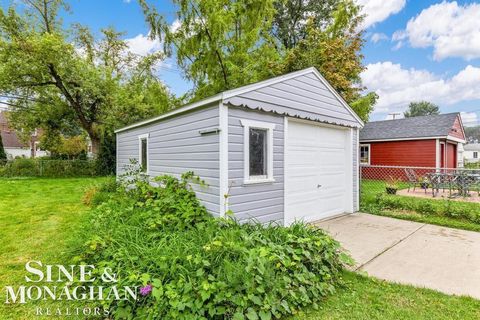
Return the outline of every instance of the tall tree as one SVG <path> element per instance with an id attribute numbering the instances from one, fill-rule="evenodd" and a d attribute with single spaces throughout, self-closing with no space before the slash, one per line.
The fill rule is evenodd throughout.
<path id="1" fill-rule="evenodd" d="M 7 155 L 5 151 L 1 134 L 0 135 L 0 164 L 4 163 L 7 159 Z"/>
<path id="2" fill-rule="evenodd" d="M 275 12 L 271 34 L 287 49 L 291 49 L 297 46 L 300 41 L 305 39 L 308 34 L 307 26 L 306 22 L 310 20 L 316 28 L 323 30 L 333 22 L 334 14 L 338 6 L 343 0 L 325 0 L 321 1 L 315 0 L 278 0 L 274 2 Z"/>
<path id="3" fill-rule="evenodd" d="M 408 118 L 409 117 L 413 117 L 431 115 L 436 115 L 440 114 L 439 107 L 436 105 L 430 102 L 424 101 L 421 101 L 417 102 L 411 102 L 408 107 L 408 108 L 404 113 L 404 117 Z"/>
<path id="4" fill-rule="evenodd" d="M 139 0 L 145 11 L 147 20 L 150 24 L 152 29 L 151 36 L 163 37 L 166 54 L 175 53 L 178 65 L 183 70 L 186 77 L 195 84 L 193 99 L 199 99 L 226 90 L 264 79 L 274 74 L 273 68 L 277 65 L 278 55 L 269 33 L 274 13 L 273 0 L 252 0 L 248 1 L 236 0 L 172 0 L 178 9 L 176 15 L 179 23 L 177 28 L 173 28 L 165 22 L 165 19 L 156 12 L 155 8 L 149 6 L 145 0 Z"/>
<path id="5" fill-rule="evenodd" d="M 329 0 L 325 1 L 301 0 L 288 1 L 282 0 L 255 0 L 249 1 L 233 0 L 172 0 L 178 7 L 177 15 L 179 28 L 172 29 L 155 10 L 147 5 L 146 0 L 139 0 L 143 6 L 147 20 L 154 31 L 151 35 L 160 37 L 164 36 L 165 50 L 166 54 L 176 54 L 178 63 L 187 77 L 194 82 L 193 97 L 199 99 L 229 89 L 248 84 L 285 73 L 313 66 L 317 68 L 363 119 L 367 120 L 377 97 L 375 92 L 362 96 L 363 90 L 361 83 L 360 74 L 363 70 L 361 50 L 364 42 L 359 26 L 363 18 L 358 7 L 350 0 Z"/>
<path id="6" fill-rule="evenodd" d="M 377 98 L 376 94 L 372 93 L 362 96 L 363 86 L 362 88 L 360 75 L 364 68 L 362 63 L 363 57 L 361 50 L 364 42 L 363 37 L 363 31 L 358 28 L 363 18 L 359 12 L 359 8 L 351 0 L 340 1 L 336 9 L 332 14 L 332 21 L 325 27 L 319 27 L 313 16 L 306 22 L 304 38 L 299 40 L 295 46 L 287 51 L 282 72 L 289 72 L 299 70 L 314 65 L 330 83 L 352 107 L 363 120 L 367 121 Z"/>
<path id="7" fill-rule="evenodd" d="M 12 6 L 6 11 L 0 8 L 0 89 L 1 95 L 8 97 L 13 113 L 12 117 L 14 125 L 26 126 L 32 128 L 39 126 L 52 132 L 81 127 L 86 132 L 91 140 L 94 154 L 98 153 L 103 135 L 111 131 L 113 127 L 159 113 L 171 107 L 169 94 L 164 86 L 153 74 L 154 65 L 164 57 L 158 53 L 144 57 L 140 57 L 129 52 L 126 42 L 121 39 L 122 34 L 111 29 L 102 30 L 102 38 L 96 41 L 87 28 L 77 25 L 68 30 L 64 30 L 58 17 L 59 10 L 66 7 L 62 0 L 25 0 L 21 11 Z M 154 97 L 149 92 L 155 92 Z"/>

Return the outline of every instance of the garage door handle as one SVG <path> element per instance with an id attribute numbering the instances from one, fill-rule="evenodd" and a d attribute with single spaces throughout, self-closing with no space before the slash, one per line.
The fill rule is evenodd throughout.
<path id="1" fill-rule="evenodd" d="M 317 188 L 321 188 L 323 186 L 319 184 L 318 183 Z"/>

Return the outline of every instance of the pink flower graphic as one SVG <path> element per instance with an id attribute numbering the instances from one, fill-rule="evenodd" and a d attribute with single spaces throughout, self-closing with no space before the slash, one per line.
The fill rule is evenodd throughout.
<path id="1" fill-rule="evenodd" d="M 146 296 L 151 293 L 153 287 L 151 287 L 153 286 L 149 284 L 145 286 L 140 288 L 140 293 L 142 296 Z"/>

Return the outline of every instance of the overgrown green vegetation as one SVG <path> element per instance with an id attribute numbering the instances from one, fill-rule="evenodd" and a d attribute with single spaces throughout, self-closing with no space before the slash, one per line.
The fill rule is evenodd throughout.
<path id="1" fill-rule="evenodd" d="M 75 230 L 79 230 L 86 217 L 91 217 L 82 201 L 87 193 L 93 194 L 94 203 L 99 204 L 115 196 L 116 185 L 114 179 L 98 178 L 54 179 L 25 178 L 15 179 L 0 179 L 0 223 L 2 227 L 2 237 L 0 237 L 0 287 L 22 283 L 25 273 L 24 265 L 27 260 L 36 259 L 48 263 L 70 264 L 73 251 L 77 251 L 83 243 L 83 237 L 79 238 L 75 237 Z M 334 293 L 319 301 L 317 311 L 310 306 L 302 309 L 290 319 L 379 319 L 386 320 L 409 319 L 480 319 L 480 301 L 469 298 L 450 296 L 429 290 L 394 284 L 369 278 L 348 272 L 338 274 L 344 284 L 337 286 Z M 172 273 L 183 267 L 187 256 L 178 265 L 175 261 L 154 260 L 154 254 L 162 254 L 164 245 L 167 249 L 166 254 L 170 257 L 181 253 L 180 248 L 175 251 L 165 240 L 154 245 L 156 239 L 140 239 L 154 229 L 148 228 L 146 232 L 138 233 L 133 224 L 123 243 L 138 241 L 142 250 L 150 240 L 150 248 L 146 255 L 139 256 L 140 250 L 130 250 L 131 258 L 127 260 L 124 253 L 119 254 L 130 264 L 144 264 L 151 263 L 151 268 L 163 270 L 167 273 Z M 10 305 L 0 304 L 0 319 L 33 319 L 34 306 L 53 307 L 74 307 L 73 303 L 47 302 L 35 304 L 19 305 Z M 245 254 L 227 246 L 223 248 L 212 242 L 216 240 L 211 241 L 209 251 L 205 253 L 206 257 L 218 256 L 219 260 Z M 237 236 L 245 237 L 251 243 L 262 234 L 253 227 L 251 237 L 237 229 L 231 233 L 226 231 L 227 225 L 222 224 L 216 232 L 220 235 L 238 240 Z M 190 234 L 195 240 L 210 241 L 207 236 L 185 230 L 185 234 Z M 265 234 L 266 238 L 277 239 L 280 243 L 284 234 L 276 235 L 277 231 L 271 227 L 272 234 Z M 186 246 L 187 240 L 169 236 L 168 240 Z M 113 211 L 112 226 L 118 226 L 118 216 Z M 154 304 L 153 291 L 145 300 Z M 104 204 L 94 210 L 102 211 L 110 205 Z M 255 253 L 261 252 L 250 248 L 252 257 L 258 257 Z M 203 271 L 211 268 L 199 263 Z M 213 259 L 213 266 L 218 266 L 220 262 Z M 259 260 L 250 261 L 250 266 L 255 265 Z M 173 294 L 171 290 L 165 290 L 164 294 Z M 248 275 L 234 275 L 237 279 Z M 110 222 L 105 211 L 105 221 Z M 258 247 L 266 245 L 263 241 Z M 204 279 L 210 283 L 208 276 Z M 133 212 L 133 207 L 127 211 Z"/>
<path id="2" fill-rule="evenodd" d="M 153 187 L 143 176 L 127 182 L 105 202 L 93 210 L 82 233 L 87 235 L 87 244 L 80 256 L 81 261 L 91 264 L 111 267 L 118 275 L 117 287 L 130 286 L 148 287 L 152 290 L 137 301 L 105 301 L 105 307 L 112 309 L 114 318 L 132 317 L 137 318 L 166 319 L 178 318 L 183 319 L 268 319 L 295 314 L 302 308 L 317 305 L 321 298 L 333 293 L 344 262 L 349 262 L 348 257 L 340 252 L 338 243 L 318 229 L 300 224 L 287 228 L 274 225 L 266 226 L 258 224 L 239 224 L 232 219 L 214 219 L 198 201 L 190 186 L 193 177 L 192 173 L 188 173 L 179 180 L 170 176 L 156 177 Z"/>
<path id="3" fill-rule="evenodd" d="M 480 203 L 456 201 L 445 199 L 433 199 L 394 195 L 387 195 L 385 191 L 385 183 L 373 180 L 362 180 L 361 187 L 361 211 L 370 213 L 377 214 L 421 222 L 430 223 L 439 225 L 476 231 L 480 229 Z M 399 189 L 406 188 L 407 184 L 401 183 Z"/>
<path id="4" fill-rule="evenodd" d="M 97 162 L 92 160 L 46 160 L 40 159 L 20 158 L 22 159 L 17 159 L 7 162 L 5 166 L 0 166 L 0 176 L 7 177 L 77 177 L 102 175 L 102 172 L 99 172 Z"/>

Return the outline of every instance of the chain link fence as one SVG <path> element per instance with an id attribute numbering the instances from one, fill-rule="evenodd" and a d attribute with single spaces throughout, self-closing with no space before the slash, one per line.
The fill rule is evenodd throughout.
<path id="1" fill-rule="evenodd" d="M 407 196 L 423 198 L 439 198 L 472 202 L 480 202 L 480 169 L 470 169 L 458 168 L 454 169 L 423 167 L 383 166 L 364 165 L 360 167 L 361 183 L 361 203 L 370 200 L 374 196 L 381 194 Z"/>

